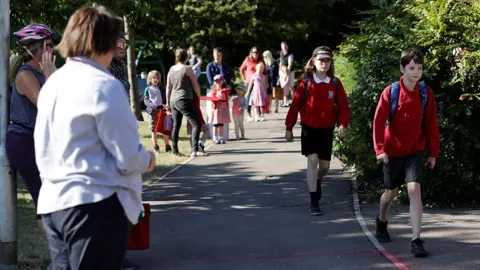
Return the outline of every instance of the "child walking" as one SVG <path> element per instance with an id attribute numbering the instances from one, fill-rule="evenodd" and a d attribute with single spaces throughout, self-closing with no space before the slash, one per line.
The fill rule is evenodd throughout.
<path id="1" fill-rule="evenodd" d="M 307 157 L 307 176 L 308 186 L 310 193 L 310 215 L 322 215 L 319 203 L 322 196 L 321 180 L 325 177 L 329 170 L 334 136 L 334 129 L 337 122 L 339 123 L 338 134 L 339 139 L 343 139 L 346 134 L 346 129 L 350 119 L 350 114 L 349 103 L 344 89 L 339 79 L 335 77 L 334 70 L 333 55 L 329 47 L 323 46 L 316 48 L 313 53 L 305 68 L 305 74 L 299 84 L 286 118 L 286 130 L 285 137 L 287 141 L 293 142 L 293 135 L 292 130 L 297 121 L 298 114 L 300 111 L 301 125 L 301 153 Z"/>
<path id="2" fill-rule="evenodd" d="M 164 109 L 166 100 L 165 95 L 165 89 L 159 85 L 161 77 L 160 73 L 156 70 L 153 70 L 148 73 L 147 80 L 147 86 L 144 92 L 144 101 L 146 108 L 147 113 L 149 116 L 149 128 L 152 133 L 152 140 L 154 147 L 155 153 L 159 153 L 160 149 L 157 142 L 157 132 L 155 128 L 158 120 L 158 113 Z M 163 138 L 166 152 L 170 152 L 171 148 L 169 144 L 169 135 L 163 134 Z"/>
<path id="3" fill-rule="evenodd" d="M 226 86 L 224 78 L 221 74 L 217 74 L 214 78 L 214 84 L 212 89 L 209 93 L 208 96 L 214 97 L 220 100 L 218 101 L 212 101 L 212 107 L 211 114 L 209 117 L 209 122 L 214 126 L 213 139 L 215 144 L 225 144 L 225 141 L 223 137 L 224 131 L 224 125 L 230 123 L 230 116 L 228 102 L 228 93 L 231 91 L 227 88 L 223 88 Z"/>
<path id="4" fill-rule="evenodd" d="M 235 88 L 236 95 L 231 98 L 232 108 L 232 116 L 234 123 L 235 129 L 236 139 L 245 139 L 244 118 L 245 111 L 248 107 L 248 103 L 246 97 L 245 99 L 245 94 L 246 90 L 243 86 L 239 86 Z"/>
<path id="5" fill-rule="evenodd" d="M 283 90 L 283 102 L 282 107 L 286 107 L 290 106 L 288 99 L 288 97 L 290 93 L 290 89 L 292 85 L 291 79 L 289 75 L 288 68 L 286 65 L 282 65 L 280 68 L 279 76 L 280 86 Z"/>
<path id="6" fill-rule="evenodd" d="M 427 257 L 428 253 L 424 247 L 424 241 L 420 239 L 422 212 L 421 185 L 422 165 L 422 159 L 425 146 L 427 146 L 429 154 L 426 164 L 430 169 L 434 169 L 440 146 L 439 131 L 434 93 L 424 82 L 420 82 L 424 58 L 422 52 L 414 47 L 403 51 L 400 60 L 400 69 L 403 74 L 399 81 L 386 88 L 383 92 L 378 103 L 374 119 L 373 132 L 374 145 L 378 163 L 383 163 L 384 179 L 384 192 L 381 197 L 379 214 L 376 218 L 376 237 L 379 242 L 389 242 L 391 239 L 387 229 L 388 221 L 388 212 L 400 186 L 406 183 L 410 202 L 410 216 L 412 227 L 411 253 L 416 257 Z"/>
<path id="7" fill-rule="evenodd" d="M 249 101 L 249 105 L 255 108 L 255 122 L 264 121 L 263 112 L 262 108 L 266 103 L 266 94 L 267 82 L 266 77 L 263 73 L 265 68 L 263 63 L 261 62 L 256 65 L 256 72 L 252 75 L 251 80 L 249 84 L 249 88 L 248 92 L 250 97 Z"/>

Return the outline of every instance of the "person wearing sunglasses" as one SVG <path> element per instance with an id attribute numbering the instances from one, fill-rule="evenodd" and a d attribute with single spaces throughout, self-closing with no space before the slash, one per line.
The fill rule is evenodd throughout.
<path id="1" fill-rule="evenodd" d="M 122 35 L 117 39 L 116 44 L 114 55 L 110 65 L 109 69 L 113 76 L 119 80 L 124 85 L 127 96 L 129 96 L 130 84 L 128 77 L 128 72 L 127 67 L 124 60 L 126 54 L 126 50 L 129 48 L 126 38 Z"/>
<path id="2" fill-rule="evenodd" d="M 9 72 L 9 85 L 11 88 L 10 111 L 10 123 L 8 124 L 6 138 L 6 153 L 13 171 L 20 174 L 28 191 L 32 197 L 33 203 L 37 208 L 39 193 L 42 183 L 35 158 L 34 141 L 33 137 L 37 114 L 37 101 L 41 90 L 47 79 L 56 71 L 55 62 L 55 56 L 53 55 L 54 45 L 52 40 L 55 35 L 54 31 L 46 25 L 40 24 L 31 24 L 14 33 L 16 43 L 21 49 L 20 55 L 16 56 L 11 59 Z M 43 224 L 40 216 L 37 215 L 37 222 L 43 234 Z"/>

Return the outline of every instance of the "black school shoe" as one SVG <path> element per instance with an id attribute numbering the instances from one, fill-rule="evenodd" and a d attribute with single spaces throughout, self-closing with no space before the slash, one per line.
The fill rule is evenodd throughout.
<path id="1" fill-rule="evenodd" d="M 390 236 L 387 229 L 388 225 L 388 221 L 383 221 L 385 222 L 380 221 L 379 216 L 379 214 L 376 218 L 376 237 L 379 242 L 383 243 L 390 242 L 391 240 Z"/>
<path id="2" fill-rule="evenodd" d="M 314 216 L 318 216 L 323 214 L 319 206 L 319 199 L 318 192 L 310 192 L 311 199 L 310 208 L 310 215 Z"/>
<path id="3" fill-rule="evenodd" d="M 411 242 L 411 252 L 414 257 L 428 257 L 428 253 L 425 249 L 423 243 L 424 245 L 424 241 L 419 238 L 417 238 Z"/>

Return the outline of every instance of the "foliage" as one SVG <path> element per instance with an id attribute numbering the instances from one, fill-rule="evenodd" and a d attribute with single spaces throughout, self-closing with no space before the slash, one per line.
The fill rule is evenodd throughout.
<path id="1" fill-rule="evenodd" d="M 400 0 L 396 1 L 372 1 L 374 9 L 365 13 L 370 16 L 359 23 L 361 34 L 349 35 L 341 47 L 341 53 L 352 64 L 356 71 L 355 76 L 356 86 L 350 95 L 352 117 L 347 141 L 336 146 L 336 154 L 349 166 L 354 166 L 358 178 L 362 186 L 369 194 L 371 199 L 378 197 L 382 184 L 382 175 L 381 166 L 376 163 L 372 137 L 372 122 L 379 97 L 384 88 L 400 77 L 399 66 L 399 57 L 402 50 L 411 45 L 417 46 L 425 52 L 424 79 L 435 92 L 441 136 L 441 150 L 435 170 L 426 170 L 422 187 L 424 199 L 427 205 L 442 205 L 455 206 L 475 203 L 480 186 L 480 168 L 477 163 L 480 157 L 480 111 L 479 107 L 480 59 L 479 49 L 480 41 L 480 7 L 472 5 L 472 1 L 464 0 Z M 453 50 L 461 47 L 465 52 L 458 57 L 462 60 L 456 64 Z M 403 202 L 408 199 L 404 191 L 400 197 Z"/>

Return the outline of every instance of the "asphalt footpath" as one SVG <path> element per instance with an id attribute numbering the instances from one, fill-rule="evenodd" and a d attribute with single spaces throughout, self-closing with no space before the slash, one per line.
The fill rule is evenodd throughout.
<path id="1" fill-rule="evenodd" d="M 395 217 L 403 221 L 392 220 L 392 237 L 397 239 L 385 246 L 403 264 L 394 264 L 371 243 L 360 226 L 355 214 L 351 188 L 352 182 L 348 174 L 344 172 L 339 160 L 332 160 L 331 169 L 323 185 L 323 195 L 321 206 L 324 216 L 309 216 L 309 196 L 305 176 L 306 158 L 301 155 L 299 139 L 300 130 L 298 124 L 294 130 L 296 141 L 288 144 L 284 138 L 284 122 L 286 109 L 282 108 L 279 114 L 266 115 L 266 122 L 246 123 L 246 140 L 237 141 L 231 140 L 222 145 L 214 145 L 207 150 L 211 156 L 193 159 L 146 189 L 143 195 L 144 201 L 151 203 L 152 212 L 150 224 L 150 249 L 143 251 L 128 251 L 127 258 L 145 269 L 199 270 L 274 269 L 385 269 L 432 269 L 480 269 L 479 256 L 473 256 L 475 245 L 479 251 L 478 214 L 475 232 L 465 228 L 464 242 L 475 239 L 473 244 L 459 243 L 463 248 L 456 253 L 468 252 L 470 260 L 466 261 L 460 254 L 454 255 L 460 267 L 445 263 L 435 257 L 416 261 L 409 254 L 409 238 L 408 218 L 400 213 Z M 378 208 L 376 205 L 361 205 L 367 226 L 374 233 L 373 217 Z M 441 242 L 444 251 L 435 251 L 444 261 L 450 258 L 448 242 Z M 440 222 L 434 214 L 426 218 L 427 241 L 430 237 L 429 222 Z M 444 219 L 445 227 L 452 223 Z"/>

